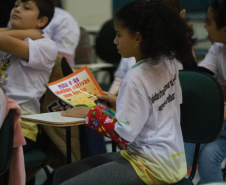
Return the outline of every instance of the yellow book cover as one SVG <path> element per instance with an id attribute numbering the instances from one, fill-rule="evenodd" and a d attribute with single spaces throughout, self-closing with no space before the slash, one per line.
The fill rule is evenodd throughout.
<path id="1" fill-rule="evenodd" d="M 59 80 L 46 84 L 46 85 L 57 97 L 73 107 L 77 106 L 84 105 L 91 107 L 96 105 L 94 101 L 97 100 L 97 95 L 104 95 L 103 91 L 102 90 L 97 82 L 91 72 L 88 68 L 87 65 L 79 70 Z"/>

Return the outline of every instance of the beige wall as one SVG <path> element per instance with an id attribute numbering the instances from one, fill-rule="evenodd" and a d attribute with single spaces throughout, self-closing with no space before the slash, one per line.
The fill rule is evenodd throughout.
<path id="1" fill-rule="evenodd" d="M 71 13 L 74 18 L 78 21 L 79 25 L 83 27 L 89 31 L 98 31 L 103 23 L 108 20 L 112 17 L 112 7 L 111 9 L 112 4 L 112 0 L 64 0 L 62 1 L 63 3 L 64 9 Z"/>

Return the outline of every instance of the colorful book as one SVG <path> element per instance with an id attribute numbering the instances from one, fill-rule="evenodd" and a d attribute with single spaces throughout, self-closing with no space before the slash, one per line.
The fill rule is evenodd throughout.
<path id="1" fill-rule="evenodd" d="M 96 105 L 94 101 L 97 100 L 97 95 L 104 95 L 104 94 L 101 88 L 90 71 L 86 65 L 85 67 L 84 67 L 65 77 L 56 81 L 46 84 L 46 85 L 57 97 L 73 107 L 78 106 L 84 105 L 90 107 L 94 106 Z"/>

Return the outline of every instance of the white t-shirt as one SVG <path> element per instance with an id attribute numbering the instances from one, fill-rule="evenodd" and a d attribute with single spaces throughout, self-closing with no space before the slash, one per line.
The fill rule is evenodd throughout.
<path id="1" fill-rule="evenodd" d="M 143 162 L 152 172 L 152 174 L 161 175 L 162 180 L 166 182 L 172 182 L 174 178 L 183 178 L 186 174 L 186 161 L 185 157 L 183 139 L 180 124 L 180 105 L 182 102 L 182 94 L 180 84 L 178 77 L 178 61 L 176 60 L 169 61 L 168 59 L 162 58 L 156 61 L 142 62 L 136 64 L 136 67 L 128 71 L 121 84 L 116 104 L 116 119 L 118 120 L 115 127 L 115 131 L 123 138 L 131 142 L 128 146 L 129 151 L 139 156 Z"/>
<path id="2" fill-rule="evenodd" d="M 74 64 L 75 50 L 79 42 L 80 36 L 80 28 L 77 22 L 69 13 L 62 9 L 56 7 L 55 10 L 54 16 L 53 18 L 47 27 L 43 30 L 44 32 L 47 37 L 52 39 L 56 44 L 59 52 L 64 53 L 71 55 L 72 55 L 72 57 L 71 61 L 68 61 L 71 66 L 75 65 Z"/>
<path id="3" fill-rule="evenodd" d="M 224 94 L 225 99 L 226 97 L 226 45 L 222 43 L 214 43 L 209 50 L 203 61 L 199 63 L 199 65 L 208 69 L 214 73 L 216 78 L 222 87 Z"/>
<path id="4" fill-rule="evenodd" d="M 136 61 L 135 57 L 125 58 L 122 57 L 120 61 L 120 63 L 114 75 L 116 77 L 123 78 L 126 74 L 136 62 Z M 179 70 L 183 69 L 183 67 L 181 63 L 180 64 L 180 61 L 178 66 Z"/>
<path id="5" fill-rule="evenodd" d="M 0 129 L 3 123 L 6 110 L 6 98 L 4 93 L 0 87 Z"/>
<path id="6" fill-rule="evenodd" d="M 116 77 L 123 78 L 125 75 L 129 70 L 136 62 L 136 61 L 135 57 L 125 58 L 122 57 L 120 61 L 120 63 L 114 75 Z"/>
<path id="7" fill-rule="evenodd" d="M 0 79 L 0 84 L 4 87 L 6 91 L 6 95 L 10 98 L 14 100 L 21 106 L 25 109 L 29 110 L 30 113 L 40 113 L 40 105 L 39 101 L 42 96 L 46 90 L 45 84 L 48 83 L 49 78 L 57 56 L 57 48 L 55 43 L 51 40 L 47 38 L 44 38 L 36 40 L 32 40 L 28 38 L 24 40 L 29 43 L 29 60 L 28 62 L 18 57 L 0 51 L 0 68 L 1 72 Z"/>

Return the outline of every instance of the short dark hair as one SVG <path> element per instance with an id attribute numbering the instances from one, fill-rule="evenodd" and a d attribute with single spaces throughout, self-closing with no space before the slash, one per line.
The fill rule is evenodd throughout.
<path id="1" fill-rule="evenodd" d="M 225 26 L 226 26 L 226 1 L 224 0 L 212 0 L 210 4 L 211 10 L 212 11 L 214 15 L 214 19 L 216 23 L 217 28 L 221 28 Z"/>
<path id="2" fill-rule="evenodd" d="M 48 21 L 46 25 L 41 28 L 42 29 L 46 27 L 52 19 L 54 15 L 54 12 L 55 8 L 53 0 L 21 0 L 21 2 L 25 2 L 30 1 L 34 2 L 37 6 L 39 10 L 39 14 L 38 18 L 45 17 L 49 18 L 48 19 Z"/>
<path id="3" fill-rule="evenodd" d="M 183 63 L 189 62 L 188 60 L 184 60 L 188 54 L 190 55 L 192 49 L 192 45 L 194 41 L 192 37 L 193 33 L 192 29 L 188 27 L 186 21 L 181 18 L 178 13 L 170 8 L 166 4 L 161 1 L 157 0 L 152 0 L 148 1 L 144 0 L 138 0 L 133 2 L 129 3 L 117 11 L 114 17 L 115 21 L 118 21 L 121 25 L 129 30 L 133 34 L 137 32 L 140 32 L 142 39 L 140 46 L 141 51 L 145 58 L 151 57 L 152 58 L 157 58 L 161 56 L 166 56 L 170 58 L 176 58 Z"/>

